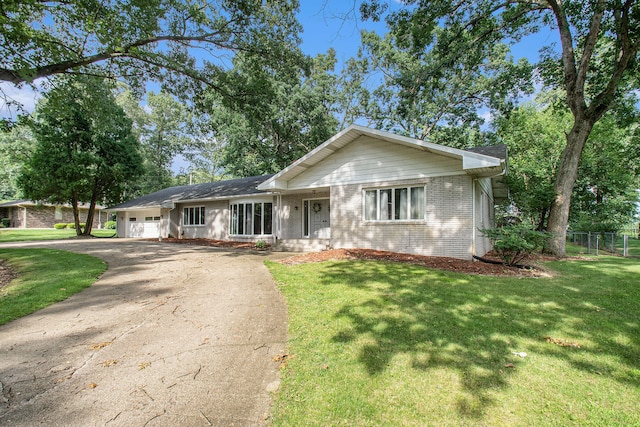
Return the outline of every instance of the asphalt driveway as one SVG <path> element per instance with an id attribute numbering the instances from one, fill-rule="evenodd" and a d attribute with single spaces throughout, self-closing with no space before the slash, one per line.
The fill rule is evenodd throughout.
<path id="1" fill-rule="evenodd" d="M 106 261 L 110 267 L 94 285 L 64 301 L 0 327 L 0 425 L 135 426 L 252 426 L 267 423 L 272 393 L 279 385 L 278 356 L 285 350 L 287 327 L 286 305 L 263 263 L 265 258 L 284 255 L 120 239 L 93 239 L 24 244 L 20 246 L 44 246 L 91 254 Z"/>

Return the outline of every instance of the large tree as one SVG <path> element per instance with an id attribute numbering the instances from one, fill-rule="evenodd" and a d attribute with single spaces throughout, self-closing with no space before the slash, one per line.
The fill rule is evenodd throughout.
<path id="1" fill-rule="evenodd" d="M 95 78 L 55 79 L 53 87 L 38 104 L 34 114 L 33 127 L 36 143 L 34 151 L 24 165 L 18 181 L 26 196 L 34 200 L 56 203 L 70 203 L 73 209 L 77 234 L 90 235 L 96 203 L 116 203 L 126 196 L 127 186 L 141 171 L 141 159 L 137 142 L 132 133 L 132 124 L 123 111 L 116 103 L 110 86 Z M 79 203 L 89 203 L 89 208 L 84 230 L 80 227 Z"/>
<path id="2" fill-rule="evenodd" d="M 133 94 L 129 90 L 125 90 L 117 96 L 117 103 L 122 106 L 134 125 L 134 134 L 139 139 L 143 158 L 144 172 L 136 181 L 136 189 L 139 194 L 147 194 L 174 185 L 171 167 L 176 155 L 184 154 L 191 148 L 192 142 L 190 125 L 191 117 L 185 105 L 166 92 L 162 91 L 157 94 L 152 91 L 147 93 L 145 106 L 141 106 Z"/>
<path id="3" fill-rule="evenodd" d="M 569 216 L 572 190 L 575 184 L 581 155 L 595 123 L 623 97 L 625 91 L 637 88 L 638 45 L 640 41 L 640 5 L 634 0 L 513 0 L 507 1 L 493 0 L 460 1 L 454 0 L 404 0 L 407 8 L 389 15 L 387 19 L 393 30 L 406 37 L 417 47 L 449 51 L 450 63 L 442 62 L 443 67 L 455 66 L 457 56 L 464 55 L 465 50 L 477 49 L 507 40 L 518 41 L 523 37 L 547 28 L 556 29 L 560 42 L 560 51 L 556 52 L 553 48 L 547 49 L 545 65 L 561 64 L 557 70 L 544 69 L 541 73 L 556 78 L 556 82 L 565 91 L 565 102 L 572 115 L 572 125 L 566 136 L 566 143 L 558 169 L 554 186 L 555 195 L 550 214 L 548 228 L 554 235 L 549 249 L 557 255 L 565 255 L 565 239 Z M 361 9 L 366 16 L 379 17 L 384 4 L 377 0 L 365 1 Z M 435 31 L 445 31 L 445 37 L 434 38 Z"/>
<path id="4" fill-rule="evenodd" d="M 638 139 L 637 111 L 628 115 L 612 111 L 596 123 L 584 151 L 572 195 L 572 205 L 570 219 L 571 229 L 578 231 L 616 231 L 630 222 L 638 200 L 636 189 L 640 186 L 640 145 Z M 560 161 L 566 134 L 572 127 L 572 115 L 565 106 L 554 104 L 527 104 L 512 111 L 509 117 L 501 117 L 494 122 L 495 136 L 499 142 L 507 144 L 509 151 L 509 174 L 506 179 L 509 185 L 511 199 L 521 218 L 536 225 L 539 230 L 545 230 L 554 196 L 554 177 Z"/>
<path id="5" fill-rule="evenodd" d="M 9 199 L 18 199 L 22 197 L 22 193 L 17 183 L 18 178 L 22 164 L 29 156 L 33 150 L 35 143 L 33 134 L 29 125 L 29 116 L 21 116 L 18 122 L 13 122 L 4 121 L 0 127 L 0 200 Z"/>
<path id="6" fill-rule="evenodd" d="M 222 166 L 227 173 L 234 176 L 248 176 L 277 172 L 333 135 L 337 129 L 338 121 L 335 116 L 337 105 L 336 76 L 331 73 L 336 61 L 334 51 L 309 59 L 308 69 L 286 65 L 275 67 L 265 63 L 263 59 L 254 55 L 237 55 L 234 59 L 234 69 L 226 83 L 226 92 L 236 94 L 231 98 L 222 98 L 212 91 L 203 94 L 201 109 L 208 113 L 211 142 L 221 145 L 223 153 Z M 228 102 L 235 98 L 238 102 Z"/>
<path id="7" fill-rule="evenodd" d="M 457 56 L 455 66 L 443 66 L 443 62 L 451 62 L 450 53 L 445 50 L 416 48 L 411 39 L 396 30 L 381 36 L 374 32 L 361 31 L 362 45 L 357 58 L 351 59 L 343 73 L 343 82 L 346 90 L 353 93 L 346 98 L 351 104 L 345 109 L 350 116 L 366 120 L 377 128 L 446 145 L 466 148 L 476 144 L 484 121 L 481 110 L 501 112 L 508 111 L 522 94 L 532 92 L 530 64 L 524 59 L 516 63 L 512 60 L 508 46 L 500 43 L 478 49 L 468 49 L 462 54 Z M 434 37 L 445 37 L 447 32 L 439 29 Z"/>
<path id="8" fill-rule="evenodd" d="M 226 71 L 227 57 L 235 52 L 248 52 L 268 58 L 273 63 L 290 61 L 292 57 L 290 46 L 298 44 L 299 25 L 296 20 L 297 0 L 262 1 L 250 0 L 142 0 L 108 1 L 96 0 L 52 1 L 30 0 L 3 0 L 0 4 L 0 80 L 19 85 L 32 82 L 39 78 L 65 73 L 81 73 L 105 76 L 122 76 L 135 83 L 148 78 L 165 80 L 175 85 L 175 79 L 186 76 L 194 83 L 221 89 L 217 81 Z"/>

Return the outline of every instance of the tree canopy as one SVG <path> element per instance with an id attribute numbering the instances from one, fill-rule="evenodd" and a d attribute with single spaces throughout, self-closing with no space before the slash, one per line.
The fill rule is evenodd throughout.
<path id="1" fill-rule="evenodd" d="M 460 64 L 458 57 L 465 58 L 466 50 L 486 51 L 487 47 L 505 41 L 514 42 L 543 28 L 551 28 L 559 32 L 560 52 L 548 46 L 538 69 L 547 84 L 562 88 L 565 95 L 564 101 L 572 116 L 572 125 L 566 135 L 566 141 L 556 175 L 554 186 L 554 196 L 547 229 L 554 234 L 549 249 L 557 255 L 564 255 L 566 230 L 568 225 L 572 191 L 576 181 L 581 156 L 594 125 L 631 90 L 638 87 L 638 47 L 640 43 L 640 5 L 634 0 L 609 1 L 605 0 L 549 0 L 542 2 L 518 0 L 505 2 L 496 0 L 461 1 L 443 0 L 405 0 L 406 7 L 385 17 L 391 30 L 409 43 L 416 52 L 427 50 L 446 53 L 440 63 L 443 68 L 454 68 Z M 364 1 L 361 10 L 364 16 L 379 19 L 384 12 L 385 4 L 378 0 Z"/>
<path id="2" fill-rule="evenodd" d="M 0 5 L 0 80 L 19 85 L 32 82 L 38 78 L 67 73 L 123 77 L 138 86 L 148 79 L 175 82 L 186 76 L 191 84 L 221 89 L 219 81 L 226 71 L 227 55 L 237 52 L 245 52 L 269 58 L 274 62 L 287 62 L 292 60 L 291 46 L 297 46 L 299 26 L 294 14 L 298 6 L 297 0 L 268 1 L 240 0 L 235 1 L 217 0 L 206 1 L 188 0 L 103 1 L 93 0 L 68 1 L 4 0 Z"/>

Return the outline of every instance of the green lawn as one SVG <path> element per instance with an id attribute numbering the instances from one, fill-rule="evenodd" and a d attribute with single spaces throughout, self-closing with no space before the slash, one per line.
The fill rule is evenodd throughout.
<path id="1" fill-rule="evenodd" d="M 640 426 L 640 264 L 636 258 L 602 257 L 546 264 L 555 272 L 554 278 L 499 278 L 457 274 L 392 263 L 339 261 L 291 266 L 267 263 L 287 301 L 290 319 L 288 350 L 291 357 L 283 372 L 282 384 L 276 398 L 272 420 L 273 426 L 471 426 L 574 426 Z M 526 358 L 513 354 L 526 352 Z"/>
<path id="2" fill-rule="evenodd" d="M 41 240 L 52 240 L 69 238 L 77 236 L 75 230 L 71 229 L 64 229 L 60 230 L 54 229 L 30 229 L 0 228 L 0 242 L 28 241 Z M 96 237 L 111 237 L 115 236 L 116 230 L 100 229 L 94 229 L 91 234 Z"/>
<path id="3" fill-rule="evenodd" d="M 65 299 L 94 283 L 97 279 L 107 268 L 106 263 L 97 258 L 87 255 L 49 249 L 0 249 L 0 259 L 8 260 L 8 264 L 19 276 L 0 289 L 0 325 L 38 310 L 54 303 Z"/>

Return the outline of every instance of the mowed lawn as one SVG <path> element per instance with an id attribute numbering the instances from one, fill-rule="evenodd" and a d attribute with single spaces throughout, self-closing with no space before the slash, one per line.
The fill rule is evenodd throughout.
<path id="1" fill-rule="evenodd" d="M 640 426 L 640 258 L 603 257 L 547 263 L 545 267 L 553 273 L 552 278 L 511 278 L 465 275 L 402 264 L 362 261 L 339 261 L 289 266 L 267 263 L 287 301 L 290 319 L 288 356 L 271 421 L 276 426 Z"/>
<path id="2" fill-rule="evenodd" d="M 17 277 L 0 288 L 0 325 L 29 314 L 55 303 L 63 300 L 93 284 L 107 268 L 107 263 L 93 256 L 51 249 L 40 249 L 36 248 L 22 249 L 11 248 L 7 249 L 0 248 L 0 257 L 5 267 L 10 267 Z"/>
<path id="3" fill-rule="evenodd" d="M 31 241 L 42 240 L 55 240 L 76 237 L 76 231 L 73 229 L 30 229 L 0 228 L 0 243 L 5 242 Z M 116 231 L 108 229 L 94 229 L 91 234 L 95 237 L 111 237 L 115 236 Z"/>

